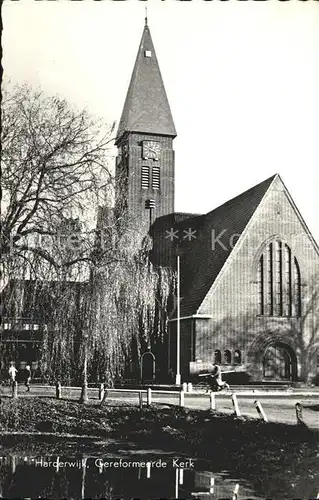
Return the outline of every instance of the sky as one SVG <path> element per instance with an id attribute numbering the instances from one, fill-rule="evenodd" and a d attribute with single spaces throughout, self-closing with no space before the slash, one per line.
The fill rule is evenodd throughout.
<path id="1" fill-rule="evenodd" d="M 107 123 L 119 120 L 143 29 L 146 4 L 148 11 L 148 21 L 178 135 L 174 142 L 176 157 L 175 211 L 201 213 L 208 212 L 233 197 L 276 173 L 280 174 L 317 242 L 319 236 L 319 2 L 294 0 L 283 2 L 272 0 L 263 2 L 230 0 L 226 2 L 197 0 L 183 2 L 175 0 L 75 1 L 64 0 L 48 1 L 23 0 L 15 1 L 5 0 L 2 7 L 3 29 L 2 39 L 4 76 L 13 83 L 25 82 L 50 94 L 58 94 L 80 109 L 84 108 Z"/>

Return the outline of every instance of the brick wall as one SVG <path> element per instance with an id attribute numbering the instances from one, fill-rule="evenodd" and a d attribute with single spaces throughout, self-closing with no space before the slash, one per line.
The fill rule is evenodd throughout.
<path id="1" fill-rule="evenodd" d="M 126 160 L 128 164 L 128 179 L 127 200 L 128 214 L 131 220 L 139 225 L 144 226 L 148 231 L 150 222 L 150 211 L 145 209 L 145 200 L 150 199 L 155 199 L 155 209 L 152 215 L 152 222 L 158 217 L 174 212 L 174 152 L 172 148 L 172 137 L 156 135 L 135 133 L 130 133 L 127 139 L 128 143 L 128 156 Z M 156 166 L 160 166 L 160 189 L 156 190 L 151 187 L 148 189 L 141 189 L 141 173 L 142 165 L 151 167 Z M 144 160 L 142 156 L 142 143 L 145 139 L 159 142 L 161 146 L 160 161 L 151 160 Z M 118 171 L 122 168 L 120 165 Z"/>
<path id="2" fill-rule="evenodd" d="M 215 349 L 230 349 L 233 353 L 236 348 L 241 350 L 243 363 L 257 379 L 262 377 L 262 355 L 267 344 L 272 341 L 283 342 L 295 349 L 298 362 L 298 377 L 313 374 L 315 370 L 315 351 L 312 347 L 311 339 L 316 333 L 318 325 L 318 305 L 310 308 L 310 302 L 318 286 L 316 281 L 319 271 L 319 257 L 314 244 L 291 203 L 280 178 L 276 178 L 250 222 L 246 231 L 238 242 L 216 281 L 197 312 L 211 315 L 211 319 L 196 322 L 196 357 L 206 361 L 212 361 Z M 257 265 L 262 246 L 276 235 L 287 243 L 298 260 L 301 274 L 302 318 L 269 317 L 258 316 L 258 298 Z"/>

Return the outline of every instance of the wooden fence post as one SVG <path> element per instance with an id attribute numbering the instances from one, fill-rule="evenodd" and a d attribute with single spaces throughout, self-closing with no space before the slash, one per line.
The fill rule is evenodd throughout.
<path id="1" fill-rule="evenodd" d="M 179 397 L 179 403 L 181 407 L 184 407 L 184 393 L 185 395 L 183 388 L 180 392 Z"/>
<path id="2" fill-rule="evenodd" d="M 232 401 L 235 413 L 237 417 L 240 417 L 241 415 L 238 403 L 237 397 L 235 393 L 233 393 L 231 397 L 232 397 Z"/>
<path id="3" fill-rule="evenodd" d="M 142 410 L 143 408 L 143 395 L 141 389 L 138 394 L 139 396 L 139 409 Z"/>
<path id="4" fill-rule="evenodd" d="M 84 382 L 82 386 L 82 388 L 80 398 L 80 402 L 85 404 L 86 403 L 87 403 L 89 398 L 88 397 L 88 386 L 87 382 Z"/>
<path id="5" fill-rule="evenodd" d="M 297 425 L 301 425 L 305 426 L 306 425 L 303 419 L 303 408 L 301 404 L 302 403 L 297 402 L 295 405 L 296 415 L 297 421 Z"/>
<path id="6" fill-rule="evenodd" d="M 212 390 L 210 393 L 210 409 L 212 410 L 216 410 L 216 401 L 215 394 Z"/>
<path id="7" fill-rule="evenodd" d="M 98 398 L 99 396 L 99 401 L 102 402 L 104 398 L 105 392 L 104 385 L 102 382 L 99 386 L 99 393 Z"/>
<path id="8" fill-rule="evenodd" d="M 268 419 L 265 412 L 262 407 L 261 403 L 257 400 L 254 403 L 256 408 L 259 415 L 263 420 L 263 421 L 268 422 Z"/>
<path id="9" fill-rule="evenodd" d="M 62 396 L 61 392 L 62 394 L 61 384 L 60 382 L 56 382 L 56 399 L 61 399 L 61 394 Z"/>
<path id="10" fill-rule="evenodd" d="M 18 385 L 17 381 L 13 381 L 12 384 L 12 398 L 17 398 L 18 396 Z"/>
<path id="11" fill-rule="evenodd" d="M 150 406 L 152 402 L 152 392 L 151 388 L 148 388 L 147 391 L 147 406 Z"/>

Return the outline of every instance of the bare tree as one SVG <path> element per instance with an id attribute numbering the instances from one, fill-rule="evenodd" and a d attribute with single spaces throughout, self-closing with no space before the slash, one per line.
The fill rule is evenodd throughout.
<path id="1" fill-rule="evenodd" d="M 42 244 L 45 236 L 54 236 L 63 223 L 75 217 L 82 217 L 83 221 L 89 222 L 89 208 L 105 202 L 105 198 L 110 196 L 112 177 L 109 168 L 108 155 L 114 126 L 102 130 L 84 110 L 80 112 L 71 108 L 66 101 L 57 97 L 47 96 L 24 85 L 4 90 L 2 106 L 2 188 L 1 233 L 1 249 L 6 267 L 3 271 L 10 274 L 23 267 L 21 261 L 25 260 L 32 264 L 37 257 L 52 265 L 62 264 L 57 259 L 56 247 Z"/>

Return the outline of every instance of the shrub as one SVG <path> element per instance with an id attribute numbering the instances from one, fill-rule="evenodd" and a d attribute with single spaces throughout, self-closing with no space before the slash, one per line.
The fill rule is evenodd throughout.
<path id="1" fill-rule="evenodd" d="M 319 373 L 317 373 L 312 379 L 311 381 L 315 386 L 319 386 Z"/>

